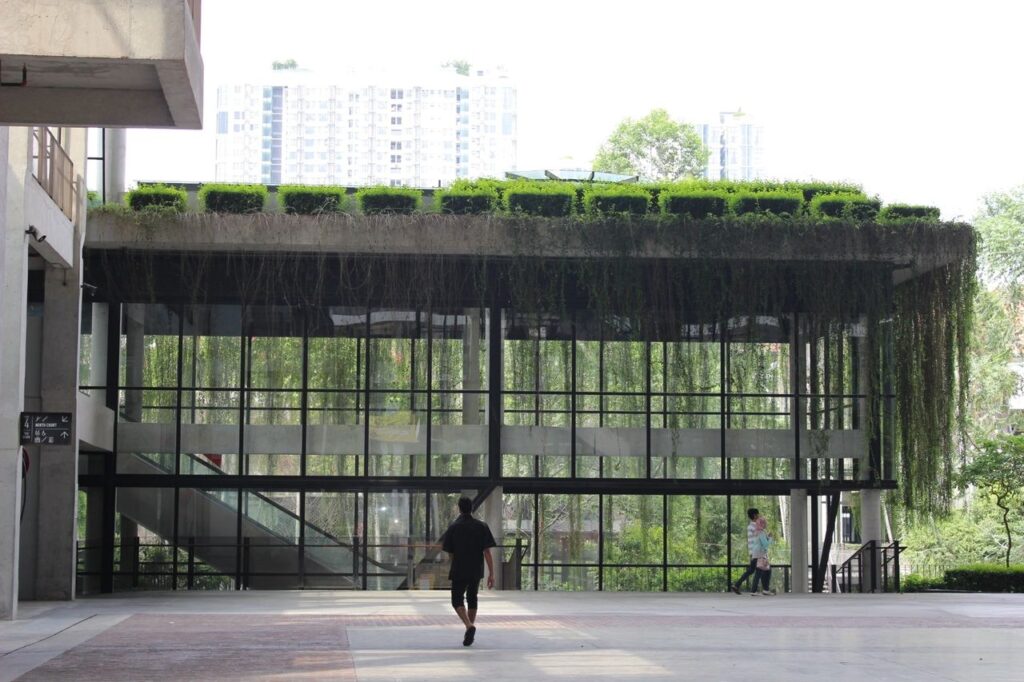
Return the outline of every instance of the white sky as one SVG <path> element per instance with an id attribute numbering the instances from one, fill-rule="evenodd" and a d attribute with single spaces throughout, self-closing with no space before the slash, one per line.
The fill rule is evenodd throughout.
<path id="1" fill-rule="evenodd" d="M 130 131 L 128 153 L 128 180 L 213 180 L 216 87 L 275 60 L 294 58 L 303 66 L 325 73 L 355 67 L 417 68 L 458 58 L 482 65 L 504 64 L 518 88 L 518 168 L 585 166 L 622 117 L 641 117 L 653 108 L 664 107 L 675 117 L 694 122 L 711 121 L 717 112 L 741 107 L 765 127 L 767 175 L 778 178 L 856 181 L 885 201 L 940 205 L 945 219 L 972 217 L 983 194 L 1024 183 L 1024 91 L 1022 85 L 1024 6 L 1015 0 L 863 0 L 857 3 L 790 0 L 580 2 L 519 0 L 513 3 L 456 0 L 365 2 L 329 0 L 204 0 L 202 32 L 206 99 L 204 131 Z"/>

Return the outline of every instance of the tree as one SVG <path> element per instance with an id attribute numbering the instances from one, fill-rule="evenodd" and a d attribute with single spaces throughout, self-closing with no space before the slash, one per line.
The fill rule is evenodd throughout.
<path id="1" fill-rule="evenodd" d="M 470 63 L 466 60 L 453 60 L 443 63 L 441 68 L 452 69 L 459 75 L 468 76 L 470 72 Z"/>
<path id="2" fill-rule="evenodd" d="M 1006 285 L 1016 290 L 1024 280 L 1024 251 L 1019 247 L 1024 239 L 1024 184 L 1005 192 L 999 192 L 986 195 L 983 199 L 983 209 L 975 219 L 976 226 L 983 238 L 981 257 L 981 263 L 985 276 L 998 284 Z"/>
<path id="3" fill-rule="evenodd" d="M 958 483 L 962 489 L 973 485 L 980 491 L 992 496 L 996 505 L 1002 510 L 1002 519 L 1007 541 L 1005 557 L 1006 566 L 1009 566 L 1012 547 L 1012 536 L 1009 518 L 1011 511 L 1024 509 L 1024 436 L 1001 435 L 994 438 L 985 440 L 978 444 L 978 454 L 961 470 Z"/>
<path id="4" fill-rule="evenodd" d="M 700 177 L 706 169 L 709 153 L 692 125 L 672 120 L 665 109 L 654 109 L 645 117 L 635 121 L 629 118 L 624 119 L 598 151 L 593 163 L 595 170 L 627 174 L 636 174 L 650 179 L 673 181 L 688 177 Z"/>

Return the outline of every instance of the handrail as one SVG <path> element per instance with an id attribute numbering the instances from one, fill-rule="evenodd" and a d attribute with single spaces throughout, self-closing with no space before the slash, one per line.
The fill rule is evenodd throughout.
<path id="1" fill-rule="evenodd" d="M 865 543 L 839 567 L 832 565 L 832 592 L 848 593 L 853 591 L 866 592 L 878 592 L 900 591 L 900 572 L 899 555 L 905 549 L 897 539 L 888 545 L 880 547 L 876 541 L 872 540 Z M 893 568 L 890 577 L 890 564 Z M 890 591 L 890 581 L 893 589 Z"/>
<path id="2" fill-rule="evenodd" d="M 33 175 L 39 184 L 54 201 L 68 219 L 74 222 L 78 193 L 75 185 L 74 164 L 58 140 L 47 127 L 33 127 Z"/>

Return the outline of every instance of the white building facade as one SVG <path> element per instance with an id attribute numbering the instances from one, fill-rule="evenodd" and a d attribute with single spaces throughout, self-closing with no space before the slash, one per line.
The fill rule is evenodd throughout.
<path id="1" fill-rule="evenodd" d="M 764 177 L 763 127 L 755 123 L 742 111 L 720 113 L 718 122 L 696 125 L 697 131 L 709 152 L 708 164 L 704 177 L 711 180 L 751 180 Z"/>
<path id="2" fill-rule="evenodd" d="M 473 70 L 467 75 L 442 70 L 420 75 L 386 76 L 350 75 L 332 82 L 303 69 L 275 71 L 246 83 L 223 86 L 218 89 L 216 128 L 216 180 L 232 182 L 368 185 L 431 187 L 460 178 L 499 177 L 516 167 L 517 124 L 516 87 L 502 71 Z"/>

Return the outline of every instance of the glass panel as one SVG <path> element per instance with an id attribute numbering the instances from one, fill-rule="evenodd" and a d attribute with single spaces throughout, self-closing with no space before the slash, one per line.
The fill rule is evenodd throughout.
<path id="1" fill-rule="evenodd" d="M 180 323 L 179 314 L 171 307 L 164 304 L 147 304 L 133 303 L 122 306 L 122 323 L 120 343 L 120 386 L 127 388 L 156 387 L 176 387 L 178 382 L 178 354 Z"/>
<path id="2" fill-rule="evenodd" d="M 677 565 L 726 564 L 727 535 L 726 496 L 679 496 L 668 497 L 668 520 L 666 526 L 668 533 L 668 563 Z"/>
<path id="3" fill-rule="evenodd" d="M 603 499 L 604 511 L 603 527 L 604 531 L 604 564 L 663 564 L 663 496 L 645 495 L 605 495 Z"/>
<path id="4" fill-rule="evenodd" d="M 540 495 L 538 499 L 540 528 L 538 555 L 540 564 L 558 564 L 558 569 L 542 568 L 540 572 L 540 589 L 596 589 L 596 572 L 581 570 L 573 566 L 584 564 L 596 564 L 598 560 L 599 520 L 599 503 L 597 495 Z M 588 582 L 593 577 L 593 585 Z"/>
<path id="5" fill-rule="evenodd" d="M 116 490 L 114 580 L 114 591 L 137 589 L 170 589 L 173 581 L 175 557 L 171 541 L 173 537 L 175 492 L 173 488 L 120 487 Z"/>
<path id="6" fill-rule="evenodd" d="M 722 474 L 720 462 L 721 388 L 720 344 L 717 340 L 717 325 L 685 325 L 681 330 L 680 339 L 652 344 L 652 387 L 656 386 L 663 392 L 652 396 L 652 431 L 651 436 L 652 476 L 672 478 L 720 478 Z"/>
<path id="7" fill-rule="evenodd" d="M 178 570 L 179 589 L 233 589 L 239 561 L 237 535 L 238 509 L 238 493 L 232 490 L 181 488 L 178 511 L 178 542 L 179 552 L 185 554 Z"/>
<path id="8" fill-rule="evenodd" d="M 258 589 L 289 589 L 298 587 L 299 492 L 286 491 L 246 491 L 243 495 L 242 524 L 242 559 L 243 581 L 250 587 Z"/>
<path id="9" fill-rule="evenodd" d="M 361 526 L 358 516 L 361 512 L 362 493 L 348 492 L 311 491 L 306 493 L 305 566 L 305 587 L 325 587 L 345 589 L 361 588 L 361 554 L 354 549 L 360 542 Z"/>

